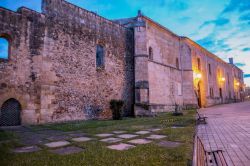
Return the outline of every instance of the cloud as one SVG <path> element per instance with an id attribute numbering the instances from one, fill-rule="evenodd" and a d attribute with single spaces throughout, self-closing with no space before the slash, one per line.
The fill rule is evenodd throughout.
<path id="1" fill-rule="evenodd" d="M 223 11 L 222 13 L 225 14 L 225 13 L 229 13 L 235 11 L 240 11 L 242 12 L 250 10 L 250 1 L 248 0 L 231 0 L 230 2 Z"/>
<path id="2" fill-rule="evenodd" d="M 210 24 L 214 24 L 216 26 L 223 26 L 229 23 L 231 21 L 229 19 L 225 18 L 217 18 L 219 19 L 204 22 L 200 27 L 200 29 L 204 27 L 205 26 L 206 26 Z"/>
<path id="3" fill-rule="evenodd" d="M 250 78 L 250 74 L 244 74 L 244 78 Z"/>
<path id="4" fill-rule="evenodd" d="M 250 13 L 246 13 L 248 14 L 245 14 L 239 17 L 239 20 L 242 21 L 250 21 Z"/>
<path id="5" fill-rule="evenodd" d="M 199 44 L 207 48 L 210 48 L 214 46 L 214 42 L 213 38 L 208 36 L 208 37 L 202 39 L 197 41 L 198 43 Z"/>
<path id="6" fill-rule="evenodd" d="M 191 17 L 182 17 L 177 20 L 183 23 L 185 23 L 191 20 Z"/>
<path id="7" fill-rule="evenodd" d="M 242 51 L 245 52 L 250 51 L 250 48 L 243 48 Z"/>
<path id="8" fill-rule="evenodd" d="M 247 65 L 244 63 L 235 63 L 235 65 L 239 67 L 243 67 Z"/>
<path id="9" fill-rule="evenodd" d="M 171 6 L 175 8 L 173 9 L 180 11 L 187 10 L 189 7 L 187 3 L 183 1 L 178 1 L 174 0 L 172 5 L 174 6 Z"/>

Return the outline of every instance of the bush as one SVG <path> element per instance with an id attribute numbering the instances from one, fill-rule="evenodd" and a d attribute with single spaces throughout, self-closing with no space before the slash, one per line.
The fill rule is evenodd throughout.
<path id="1" fill-rule="evenodd" d="M 122 108 L 124 104 L 125 103 L 121 100 L 111 100 L 110 103 L 110 108 L 112 111 L 113 120 L 121 120 L 122 118 Z"/>

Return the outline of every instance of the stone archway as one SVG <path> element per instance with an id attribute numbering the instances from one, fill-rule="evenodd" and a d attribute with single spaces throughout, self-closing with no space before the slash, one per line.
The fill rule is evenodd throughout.
<path id="1" fill-rule="evenodd" d="M 21 105 L 18 100 L 14 99 L 15 98 L 11 98 L 6 101 L 5 101 L 1 107 L 0 112 L 0 126 L 16 126 L 21 125 L 21 116 L 20 118 L 21 110 Z"/>

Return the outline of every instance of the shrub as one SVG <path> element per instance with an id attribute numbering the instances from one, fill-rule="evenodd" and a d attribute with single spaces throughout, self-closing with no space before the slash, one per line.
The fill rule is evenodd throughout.
<path id="1" fill-rule="evenodd" d="M 113 120 L 121 120 L 122 118 L 122 108 L 124 104 L 125 103 L 121 100 L 111 100 L 110 103 L 110 108 L 112 111 Z"/>

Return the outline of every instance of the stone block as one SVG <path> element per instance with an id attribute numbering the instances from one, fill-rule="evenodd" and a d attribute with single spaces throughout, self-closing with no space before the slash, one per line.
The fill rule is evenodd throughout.
<path id="1" fill-rule="evenodd" d="M 115 145 L 107 146 L 109 149 L 122 151 L 130 149 L 136 147 L 136 146 L 128 144 L 122 143 L 120 144 Z"/>

